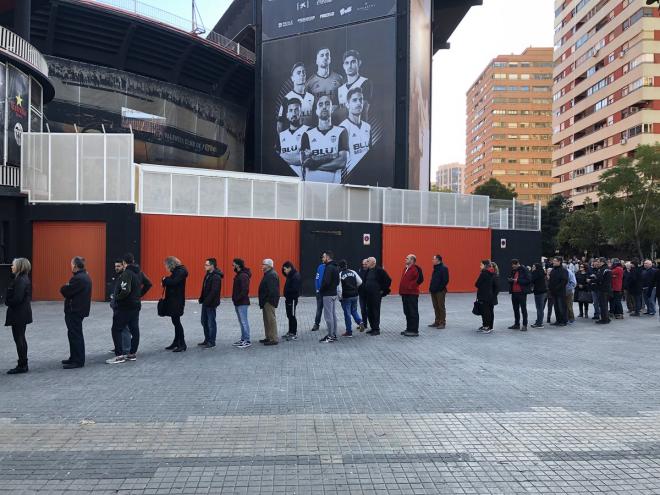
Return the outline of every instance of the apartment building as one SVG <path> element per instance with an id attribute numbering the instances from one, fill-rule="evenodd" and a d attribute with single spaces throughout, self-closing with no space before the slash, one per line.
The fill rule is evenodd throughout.
<path id="1" fill-rule="evenodd" d="M 454 193 L 462 194 L 464 190 L 464 177 L 463 179 L 465 165 L 460 163 L 455 162 L 453 163 L 443 164 L 438 167 L 436 173 L 436 187 L 440 190 L 450 191 Z"/>
<path id="2" fill-rule="evenodd" d="M 553 49 L 529 47 L 522 54 L 500 55 L 491 61 L 467 92 L 465 192 L 470 194 L 481 184 L 493 177 L 517 190 L 520 201 L 540 201 L 544 203 L 551 197 L 552 177 L 552 105 Z"/>
<path id="3" fill-rule="evenodd" d="M 575 205 L 581 205 L 587 197 L 597 202 L 597 188 L 602 171 L 615 165 L 620 157 L 633 155 L 637 145 L 656 143 L 660 130 L 660 21 L 657 7 L 646 6 L 646 0 L 557 0 L 555 4 L 555 56 L 553 103 L 553 176 L 558 180 L 552 187 L 553 192 L 571 199 Z"/>

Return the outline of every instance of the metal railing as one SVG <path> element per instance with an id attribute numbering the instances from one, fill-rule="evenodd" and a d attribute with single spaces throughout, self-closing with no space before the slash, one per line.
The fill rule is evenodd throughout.
<path id="1" fill-rule="evenodd" d="M 33 68 L 44 76 L 48 77 L 48 66 L 44 57 L 35 47 L 25 40 L 8 29 L 0 26 L 0 50 L 18 58 Z"/>
<path id="2" fill-rule="evenodd" d="M 135 16 L 162 23 L 190 34 L 196 34 L 198 27 L 192 19 L 187 19 L 157 7 L 150 5 L 138 0 L 74 0 L 83 3 L 93 3 L 102 4 L 131 14 Z M 254 63 L 256 59 L 256 55 L 251 51 L 235 42 L 215 32 L 210 32 L 205 39 L 211 43 L 231 52 L 242 58 Z"/>
<path id="3" fill-rule="evenodd" d="M 135 179 L 133 159 L 133 134 L 23 133 L 21 151 L 21 191 L 28 194 L 29 202 L 86 203 L 135 203 Z"/>
<path id="4" fill-rule="evenodd" d="M 541 208 L 540 203 L 522 203 L 514 199 L 510 200 L 491 199 L 489 206 L 489 226 L 494 229 L 513 230 L 539 231 L 541 228 Z"/>
<path id="5" fill-rule="evenodd" d="M 19 187 L 20 185 L 20 168 L 13 166 L 0 166 L 0 186 Z"/>

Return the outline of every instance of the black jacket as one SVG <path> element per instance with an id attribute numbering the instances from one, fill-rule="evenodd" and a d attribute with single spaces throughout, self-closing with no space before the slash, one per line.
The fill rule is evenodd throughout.
<path id="1" fill-rule="evenodd" d="M 449 272 L 447 267 L 442 263 L 440 263 L 434 266 L 431 278 L 429 289 L 429 293 L 435 293 L 445 291 L 449 282 Z"/>
<path id="2" fill-rule="evenodd" d="M 337 287 L 339 283 L 339 270 L 337 265 L 334 260 L 330 260 L 326 265 L 323 278 L 321 282 L 320 287 L 319 294 L 322 296 L 337 296 Z"/>
<path id="3" fill-rule="evenodd" d="M 628 290 L 630 294 L 635 295 L 640 295 L 643 289 L 642 280 L 642 268 L 633 266 L 629 272 L 628 283 Z"/>
<path id="4" fill-rule="evenodd" d="M 206 273 L 203 282 L 200 296 L 198 301 L 203 307 L 216 308 L 220 305 L 220 301 L 223 273 L 217 269 Z"/>
<path id="5" fill-rule="evenodd" d="M 553 266 L 549 276 L 548 285 L 549 292 L 554 296 L 566 296 L 566 287 L 568 283 L 569 279 L 567 269 L 561 266 L 555 267 Z"/>
<path id="6" fill-rule="evenodd" d="M 612 294 L 612 271 L 606 266 L 602 266 L 596 273 L 596 287 L 598 292 L 603 293 Z"/>
<path id="7" fill-rule="evenodd" d="M 650 269 L 642 268 L 641 271 L 642 287 L 644 288 L 653 287 L 654 282 L 656 273 L 657 270 L 653 267 L 649 268 Z"/>
<path id="8" fill-rule="evenodd" d="M 365 292 L 365 288 L 366 276 L 368 272 L 368 269 L 360 268 L 357 272 L 363 283 L 362 283 L 358 289 L 358 293 L 362 296 Z"/>
<path id="9" fill-rule="evenodd" d="M 509 278 L 509 293 L 513 293 L 513 283 L 512 279 L 514 278 L 516 271 L 518 272 L 518 283 L 520 287 L 523 294 L 528 294 L 532 292 L 532 282 L 530 274 L 526 267 L 521 265 L 517 270 L 513 270 L 512 271 Z"/>
<path id="10" fill-rule="evenodd" d="M 249 289 L 251 277 L 251 272 L 249 268 L 244 268 L 236 273 L 233 280 L 232 297 L 232 301 L 236 307 L 237 306 L 250 305 L 249 293 Z"/>
<path id="11" fill-rule="evenodd" d="M 346 299 L 350 298 L 357 297 L 359 293 L 359 287 L 363 284 L 358 284 L 358 276 L 356 272 L 350 269 L 345 269 L 347 270 L 343 270 L 339 273 L 339 277 L 341 286 L 341 295 L 342 299 Z"/>
<path id="12" fill-rule="evenodd" d="M 548 292 L 547 284 L 546 275 L 545 271 L 539 262 L 536 266 L 535 264 L 536 269 L 531 272 L 532 292 L 535 294 L 543 294 Z"/>
<path id="13" fill-rule="evenodd" d="M 75 273 L 66 285 L 61 287 L 60 292 L 65 299 L 64 304 L 64 312 L 67 313 L 77 314 L 83 317 L 87 317 L 90 313 L 92 289 L 92 281 L 86 270 L 82 270 Z"/>
<path id="14" fill-rule="evenodd" d="M 280 284 L 279 277 L 273 268 L 264 273 L 262 280 L 259 286 L 258 294 L 259 302 L 259 307 L 263 309 L 266 303 L 269 303 L 276 308 L 279 304 L 280 292 Z"/>
<path id="15" fill-rule="evenodd" d="M 129 265 L 120 275 L 115 286 L 114 301 L 116 310 L 129 310 L 140 309 L 141 305 L 140 300 L 142 293 L 142 280 L 139 268 L 135 265 Z"/>
<path id="16" fill-rule="evenodd" d="M 297 299 L 300 297 L 301 279 L 299 272 L 294 269 L 292 269 L 286 277 L 284 288 L 284 297 L 287 299 Z"/>
<path id="17" fill-rule="evenodd" d="M 475 281 L 475 286 L 477 289 L 477 293 L 476 297 L 479 302 L 490 304 L 495 304 L 499 290 L 497 276 L 492 272 L 486 269 L 482 269 L 476 282 Z"/>
<path id="18" fill-rule="evenodd" d="M 32 323 L 31 301 L 32 293 L 32 288 L 30 279 L 25 273 L 12 278 L 6 293 L 5 303 L 8 308 L 6 314 L 5 326 L 22 325 L 26 325 Z"/>
<path id="19" fill-rule="evenodd" d="M 162 284 L 165 289 L 165 298 L 166 316 L 182 316 L 184 312 L 185 302 L 185 293 L 186 279 L 188 275 L 187 269 L 183 265 L 179 265 L 171 272 L 170 276 L 163 278 Z"/>
<path id="20" fill-rule="evenodd" d="M 377 283 L 378 296 L 384 297 L 391 293 L 391 278 L 387 272 L 381 267 L 375 267 L 375 268 L 367 270 L 364 277 L 362 278 L 363 282 L 362 286 L 365 294 L 373 295 L 374 288 L 368 283 L 370 274 L 373 270 L 375 273 L 375 279 Z"/>

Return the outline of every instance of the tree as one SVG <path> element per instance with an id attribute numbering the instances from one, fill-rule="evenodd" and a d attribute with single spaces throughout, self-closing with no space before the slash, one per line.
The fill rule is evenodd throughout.
<path id="1" fill-rule="evenodd" d="M 580 209 L 576 209 L 569 213 L 561 220 L 559 230 L 556 239 L 560 246 L 564 244 L 580 252 L 588 251 L 597 255 L 599 255 L 600 246 L 606 243 L 607 239 L 603 231 L 601 220 L 599 212 L 589 197 L 585 199 L 584 208 Z"/>
<path id="2" fill-rule="evenodd" d="M 632 244 L 641 260 L 645 249 L 654 250 L 654 243 L 660 236 L 660 145 L 654 145 L 641 145 L 636 148 L 634 158 L 626 157 L 620 158 L 614 167 L 605 171 L 601 176 L 598 188 L 599 210 L 605 232 L 616 244 Z"/>
<path id="3" fill-rule="evenodd" d="M 437 192 L 452 193 L 454 192 L 451 188 L 445 187 L 440 188 L 436 183 L 432 183 L 434 184 L 431 184 L 430 191 L 433 192 Z"/>
<path id="4" fill-rule="evenodd" d="M 548 256 L 553 256 L 558 246 L 556 238 L 559 232 L 561 222 L 569 212 L 572 205 L 571 201 L 561 195 L 554 195 L 541 210 L 541 227 L 542 253 Z"/>
<path id="5" fill-rule="evenodd" d="M 510 200 L 516 198 L 518 195 L 513 188 L 506 186 L 496 179 L 492 178 L 480 185 L 474 190 L 474 194 L 488 196 L 492 199 L 499 199 Z"/>

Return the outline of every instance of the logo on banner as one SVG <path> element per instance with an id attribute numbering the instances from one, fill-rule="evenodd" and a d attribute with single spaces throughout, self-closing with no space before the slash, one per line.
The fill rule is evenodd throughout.
<path id="1" fill-rule="evenodd" d="M 296 3 L 298 11 L 309 8 L 309 0 L 304 0 L 306 1 L 299 1 Z"/>
<path id="2" fill-rule="evenodd" d="M 343 16 L 348 14 L 352 12 L 352 6 L 348 6 L 348 7 L 340 9 L 340 15 Z"/>

